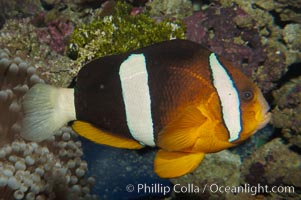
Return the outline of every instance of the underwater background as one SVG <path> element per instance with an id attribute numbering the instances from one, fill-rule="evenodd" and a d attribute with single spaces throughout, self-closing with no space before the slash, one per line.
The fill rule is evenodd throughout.
<path id="1" fill-rule="evenodd" d="M 152 199 L 301 199 L 301 0 L 135 0 L 121 1 L 97 0 L 0 0 L 0 200 L 21 199 Z M 171 179 L 162 179 L 153 173 L 153 161 L 156 149 L 131 150 L 117 149 L 95 144 L 77 136 L 68 125 L 60 129 L 54 137 L 40 143 L 25 141 L 20 136 L 22 113 L 22 97 L 35 83 L 43 82 L 62 87 L 71 87 L 74 78 L 81 67 L 87 62 L 97 57 L 129 51 L 154 43 L 175 38 L 183 38 L 197 42 L 233 62 L 261 88 L 271 107 L 272 119 L 268 126 L 237 147 L 217 153 L 207 155 L 196 171 L 182 177 Z M 243 186 L 250 190 L 243 192 L 229 192 L 213 190 L 218 186 Z M 252 190 L 259 186 L 266 186 L 270 189 L 275 186 L 279 190 L 267 193 L 264 189 Z M 175 185 L 182 186 L 173 191 Z M 145 188 L 138 190 L 138 185 Z"/>

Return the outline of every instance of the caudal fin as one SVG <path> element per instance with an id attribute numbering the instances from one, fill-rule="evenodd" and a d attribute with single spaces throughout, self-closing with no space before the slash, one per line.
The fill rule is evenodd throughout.
<path id="1" fill-rule="evenodd" d="M 21 135 L 25 139 L 38 142 L 46 139 L 53 135 L 54 135 L 55 131 L 62 127 L 65 124 L 70 121 L 75 120 L 76 117 L 74 103 L 74 89 L 61 88 L 57 88 L 49 85 L 43 84 L 35 84 L 26 94 L 23 101 L 24 116 L 22 128 Z"/>

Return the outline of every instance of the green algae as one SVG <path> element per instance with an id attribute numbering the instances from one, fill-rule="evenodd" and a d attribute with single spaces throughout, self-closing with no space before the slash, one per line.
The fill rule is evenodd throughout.
<path id="1" fill-rule="evenodd" d="M 85 24 L 75 30 L 71 37 L 67 52 L 70 57 L 74 59 L 79 63 L 84 63 L 95 58 L 113 54 L 117 54 L 147 46 L 157 42 L 178 38 L 184 38 L 184 28 L 181 22 L 174 21 L 170 21 L 166 19 L 160 22 L 157 22 L 146 13 L 134 15 L 130 14 L 132 7 L 126 3 L 117 2 L 113 14 L 108 16 L 100 17 L 89 24 Z"/>

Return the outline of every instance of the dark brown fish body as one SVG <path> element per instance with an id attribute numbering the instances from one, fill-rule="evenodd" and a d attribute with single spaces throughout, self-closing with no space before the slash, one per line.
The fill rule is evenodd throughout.
<path id="1" fill-rule="evenodd" d="M 48 85 L 35 85 L 26 96 L 24 101 L 25 113 L 23 137 L 30 140 L 41 141 L 52 135 L 54 131 L 68 121 L 74 121 L 72 127 L 79 135 L 97 143 L 120 148 L 138 149 L 144 146 L 156 146 L 160 148 L 155 159 L 155 172 L 162 177 L 174 177 L 183 175 L 194 170 L 202 160 L 205 154 L 219 151 L 236 145 L 249 137 L 268 123 L 270 118 L 269 107 L 258 87 L 230 62 L 218 56 L 196 43 L 185 40 L 173 40 L 156 44 L 140 49 L 126 53 L 98 58 L 85 65 L 78 74 L 75 89 L 56 88 Z M 41 129 L 46 130 L 41 134 Z"/>
<path id="2" fill-rule="evenodd" d="M 143 53 L 146 59 L 146 65 L 148 73 L 148 82 L 150 90 L 152 106 L 152 113 L 154 124 L 154 132 L 157 133 L 166 125 L 181 106 L 197 103 L 200 91 L 200 88 L 207 87 L 211 80 L 208 62 L 210 52 L 206 49 L 195 43 L 182 40 L 176 42 L 155 44 L 155 45 L 120 55 L 113 55 L 97 59 L 89 63 L 82 68 L 77 77 L 77 83 L 75 89 L 75 103 L 77 118 L 79 120 L 87 121 L 100 128 L 125 137 L 132 138 L 131 134 L 126 123 L 126 117 L 119 74 L 120 65 L 132 54 L 139 54 Z M 207 83 L 201 83 L 197 76 L 203 74 Z M 197 64 L 205 66 L 200 67 Z M 206 98 L 206 94 L 202 95 Z"/>

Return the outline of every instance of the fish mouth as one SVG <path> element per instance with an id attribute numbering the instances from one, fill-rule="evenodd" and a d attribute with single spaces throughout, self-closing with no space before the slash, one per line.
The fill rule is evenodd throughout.
<path id="1" fill-rule="evenodd" d="M 264 114 L 263 118 L 264 119 L 260 122 L 257 130 L 259 130 L 266 126 L 270 121 L 271 120 L 271 116 L 272 116 L 271 112 L 268 112 L 268 111 Z"/>
<path id="2" fill-rule="evenodd" d="M 260 104 L 262 108 L 262 116 L 257 130 L 261 129 L 267 125 L 271 119 L 272 114 L 271 114 L 270 110 L 270 106 L 269 105 L 263 96 L 261 92 L 260 93 L 259 97 L 258 99 Z"/>

